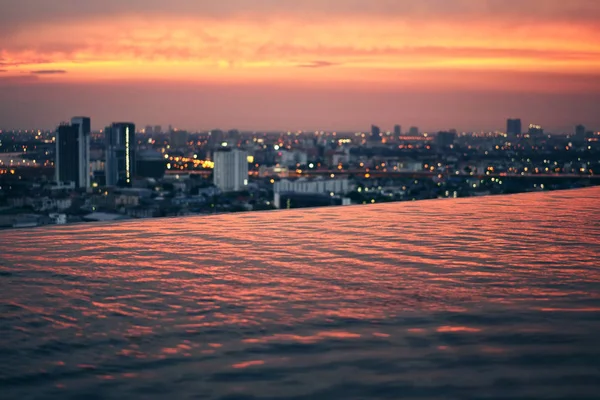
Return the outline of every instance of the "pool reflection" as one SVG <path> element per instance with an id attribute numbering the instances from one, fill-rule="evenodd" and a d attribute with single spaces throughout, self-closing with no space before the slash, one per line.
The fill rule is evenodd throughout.
<path id="1" fill-rule="evenodd" d="M 600 331 L 600 201 L 600 189 L 593 189 L 496 197 L 155 220 L 45 228 L 0 233 L 0 329 L 1 341 L 0 381 L 8 398 L 29 397 L 36 386 L 40 397 L 82 396 L 163 398 L 168 394 L 176 397 L 239 398 L 293 397 L 300 398 L 472 398 L 484 396 L 511 398 L 593 398 L 600 390 L 600 344 L 594 332 Z"/>

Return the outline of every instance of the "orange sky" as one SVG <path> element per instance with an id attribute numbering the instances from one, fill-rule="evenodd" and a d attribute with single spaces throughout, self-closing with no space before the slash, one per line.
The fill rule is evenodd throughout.
<path id="1" fill-rule="evenodd" d="M 24 71 L 66 71 L 52 79 L 72 81 L 92 81 L 105 79 L 187 81 L 287 81 L 304 80 L 372 82 L 388 85 L 403 81 L 401 71 L 423 71 L 425 77 L 430 70 L 457 71 L 527 71 L 578 74 L 590 74 L 600 71 L 600 29 L 594 26 L 582 26 L 561 22 L 540 22 L 527 26 L 507 27 L 499 21 L 474 21 L 467 24 L 456 21 L 437 20 L 407 21 L 398 18 L 381 16 L 324 18 L 307 21 L 288 16 L 262 20 L 241 17 L 213 20 L 200 17 L 171 17 L 122 15 L 108 20 L 96 18 L 70 22 L 44 22 L 11 34 L 2 50 L 4 76 L 20 74 Z M 425 79 L 419 85 L 427 85 L 429 80 Z"/>
<path id="2" fill-rule="evenodd" d="M 405 0 L 332 0 L 325 5 L 315 0 L 302 2 L 263 0 L 250 3 L 237 0 L 227 0 L 218 3 L 175 0 L 168 5 L 154 0 L 132 0 L 126 4 L 113 0 L 103 1 L 103 7 L 66 0 L 22 0 L 17 4 L 7 6 L 5 16 L 0 18 L 0 84 L 40 85 L 45 83 L 96 84 L 104 82 L 243 85 L 278 84 L 287 86 L 337 89 L 351 86 L 373 92 L 395 90 L 439 91 L 456 89 L 548 93 L 598 93 L 600 86 L 600 37 L 600 2 L 593 0 L 573 0 L 569 2 L 550 0 L 423 0 L 416 2 Z"/>

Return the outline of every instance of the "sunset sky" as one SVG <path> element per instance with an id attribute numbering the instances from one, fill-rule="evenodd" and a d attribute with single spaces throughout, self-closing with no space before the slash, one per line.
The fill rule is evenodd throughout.
<path id="1" fill-rule="evenodd" d="M 0 128 L 49 128 L 75 114 L 91 115 L 94 129 L 116 120 L 130 120 L 141 126 L 148 124 L 169 124 L 190 130 L 216 128 L 263 129 L 322 129 L 361 130 L 376 122 L 388 130 L 397 122 L 407 128 L 413 124 L 428 130 L 455 128 L 463 130 L 503 129 L 506 117 L 521 117 L 525 123 L 534 122 L 555 130 L 570 130 L 578 122 L 600 130 L 600 0 L 587 0 L 168 0 L 0 0 Z"/>

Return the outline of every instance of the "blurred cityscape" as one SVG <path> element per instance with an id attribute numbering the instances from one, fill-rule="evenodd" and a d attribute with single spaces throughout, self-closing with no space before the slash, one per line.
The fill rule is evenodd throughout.
<path id="1" fill-rule="evenodd" d="M 132 123 L 114 123 L 100 131 L 92 131 L 90 117 L 75 117 L 51 131 L 0 131 L 0 229 L 71 223 L 262 210 L 478 196 L 581 187 L 600 184 L 600 133 L 578 125 L 570 132 L 548 133 L 538 124 L 523 126 L 520 119 L 507 119 L 505 132 L 421 132 L 418 127 L 404 128 L 398 124 L 388 131 L 374 125 L 364 132 L 253 132 L 214 130 L 203 132 L 189 132 L 170 127 L 150 126 L 140 129 Z"/>

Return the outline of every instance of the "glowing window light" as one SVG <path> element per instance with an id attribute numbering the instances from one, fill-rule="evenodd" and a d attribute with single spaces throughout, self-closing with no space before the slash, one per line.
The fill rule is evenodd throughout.
<path id="1" fill-rule="evenodd" d="M 126 179 L 127 183 L 130 183 L 131 179 L 130 160 L 130 134 L 129 127 L 126 127 L 125 133 L 126 135 Z"/>

